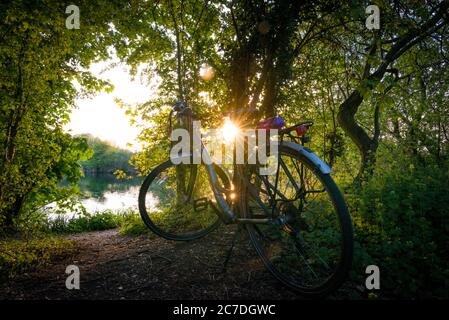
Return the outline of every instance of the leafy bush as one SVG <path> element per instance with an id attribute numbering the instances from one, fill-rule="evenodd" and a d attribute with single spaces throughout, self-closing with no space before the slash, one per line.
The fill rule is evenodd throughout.
<path id="1" fill-rule="evenodd" d="M 381 275 L 381 291 L 387 296 L 410 298 L 449 297 L 449 268 L 447 264 L 449 260 L 449 217 L 448 213 L 449 203 L 449 170 L 433 165 L 425 166 L 405 160 L 380 165 L 373 177 L 347 198 L 352 212 L 356 238 L 356 254 L 354 275 L 364 275 L 366 266 L 372 264 L 379 266 Z"/>

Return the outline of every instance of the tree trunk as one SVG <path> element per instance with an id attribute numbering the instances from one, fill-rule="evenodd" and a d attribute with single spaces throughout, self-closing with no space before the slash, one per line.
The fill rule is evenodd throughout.
<path id="1" fill-rule="evenodd" d="M 419 28 L 413 29 L 408 32 L 398 39 L 385 56 L 382 62 L 373 73 L 369 73 L 372 67 L 369 61 L 376 51 L 376 43 L 374 42 L 368 57 L 361 83 L 340 106 L 337 117 L 342 128 L 356 145 L 360 152 L 362 161 L 359 173 L 357 178 L 362 178 L 370 167 L 375 163 L 375 154 L 377 150 L 379 132 L 378 123 L 376 129 L 376 118 L 375 121 L 375 133 L 373 138 L 370 138 L 363 128 L 354 119 L 359 107 L 363 101 L 363 97 L 361 91 L 370 91 L 376 88 L 386 72 L 389 72 L 388 66 L 396 60 L 409 49 L 448 23 L 447 13 L 449 2 L 445 1 L 440 4 L 434 15 Z M 376 109 L 375 117 L 379 117 L 379 110 Z"/>
<path id="2" fill-rule="evenodd" d="M 14 223 L 14 219 L 18 216 L 22 208 L 24 201 L 24 196 L 19 196 L 21 197 L 17 197 L 15 201 L 10 207 L 5 210 L 5 218 L 3 224 L 3 229 L 8 232 L 12 233 L 16 231 Z"/>
<path id="3" fill-rule="evenodd" d="M 361 164 L 357 178 L 358 181 L 366 175 L 364 174 L 372 171 L 367 168 L 372 168 L 375 163 L 375 159 L 378 143 L 377 139 L 373 138 L 370 138 L 363 128 L 355 121 L 355 115 L 359 107 L 363 100 L 363 98 L 360 93 L 356 90 L 341 104 L 337 116 L 338 121 L 341 127 L 356 145 L 361 155 Z"/>

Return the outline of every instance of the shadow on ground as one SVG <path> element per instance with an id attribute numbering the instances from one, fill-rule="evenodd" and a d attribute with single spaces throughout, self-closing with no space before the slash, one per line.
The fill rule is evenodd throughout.
<path id="1" fill-rule="evenodd" d="M 70 256 L 55 261 L 51 264 L 20 276 L 6 283 L 0 285 L 0 299 L 49 299 L 53 300 L 68 299 L 282 299 L 297 299 L 301 298 L 278 283 L 263 267 L 251 246 L 246 233 L 241 232 L 235 249 L 228 264 L 227 272 L 223 272 L 223 263 L 232 241 L 233 235 L 236 230 L 236 226 L 223 226 L 211 234 L 199 240 L 188 242 L 172 242 L 152 235 L 133 237 L 119 235 L 117 230 L 84 233 L 68 237 L 79 244 L 79 249 Z M 65 269 L 70 264 L 78 265 L 80 272 L 80 290 L 68 290 L 65 285 L 66 276 Z M 334 295 L 339 298 L 351 298 L 353 290 L 344 287 Z"/>

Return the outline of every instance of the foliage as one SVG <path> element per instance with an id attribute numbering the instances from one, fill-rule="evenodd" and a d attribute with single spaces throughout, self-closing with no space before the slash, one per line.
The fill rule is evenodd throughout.
<path id="1" fill-rule="evenodd" d="M 65 29 L 65 4 L 47 0 L 14 0 L 0 3 L 0 224 L 0 228 L 11 227 L 14 221 L 18 230 L 52 230 L 56 232 L 77 232 L 119 227 L 124 234 L 139 234 L 147 230 L 137 215 L 116 216 L 106 213 L 66 221 L 60 218 L 49 229 L 45 217 L 36 213 L 47 203 L 57 201 L 65 208 L 75 209 L 77 187 L 60 184 L 61 179 L 75 185 L 81 174 L 80 162 L 92 156 L 88 143 L 94 148 L 94 158 L 82 164 L 89 170 L 104 167 L 128 171 L 129 153 L 115 150 L 90 137 L 71 137 L 63 131 L 76 98 L 93 94 L 102 89 L 113 90 L 109 84 L 94 78 L 87 70 L 90 63 L 108 58 L 112 47 L 120 59 L 131 67 L 132 76 L 140 75 L 155 88 L 156 95 L 143 104 L 129 105 L 119 102 L 134 123 L 142 128 L 139 138 L 145 147 L 142 152 L 133 156 L 133 165 L 144 175 L 168 156 L 167 121 L 170 104 L 177 98 L 184 98 L 192 106 L 205 127 L 218 126 L 223 113 L 232 109 L 251 107 L 258 109 L 261 117 L 278 113 L 291 124 L 307 118 L 314 121 L 311 146 L 333 166 L 336 180 L 346 192 L 353 216 L 357 239 L 355 279 L 360 283 L 366 264 L 380 265 L 383 287 L 395 297 L 428 296 L 448 297 L 447 234 L 449 135 L 448 1 L 375 1 L 381 11 L 381 30 L 370 31 L 365 26 L 367 1 L 190 1 L 174 0 L 152 1 L 77 1 L 82 13 L 81 30 Z M 214 71 L 210 76 L 200 76 L 204 65 Z"/>
<path id="2" fill-rule="evenodd" d="M 29 239 L 0 239 L 0 278 L 9 277 L 13 277 L 13 276 L 46 264 L 59 256 L 66 255 L 74 251 L 77 247 L 76 243 L 70 240 L 64 239 L 57 237 L 48 237 Z"/>
<path id="3" fill-rule="evenodd" d="M 442 168 L 434 164 L 422 164 L 394 153 L 395 158 L 400 161 L 384 162 L 378 166 L 372 178 L 347 197 L 352 212 L 357 242 L 354 276 L 363 283 L 361 278 L 367 265 L 373 264 L 380 267 L 383 296 L 426 298 L 437 297 L 448 297 L 449 281 L 449 270 L 447 263 L 449 256 L 448 246 L 449 240 L 449 217 L 447 213 L 449 202 L 447 195 L 449 188 L 449 171 L 447 166 Z"/>
<path id="4" fill-rule="evenodd" d="M 134 171 L 133 167 L 129 163 L 132 153 L 132 152 L 111 145 L 107 142 L 87 134 L 88 135 L 81 135 L 81 137 L 86 139 L 89 146 L 93 152 L 93 156 L 88 160 L 82 161 L 81 164 L 84 172 L 96 174 L 97 173 L 113 173 L 118 170 L 128 173 L 132 173 Z"/>
<path id="5" fill-rule="evenodd" d="M 143 121 L 140 139 L 146 146 L 143 152 L 135 156 L 135 164 L 144 173 L 167 156 L 167 107 L 177 97 L 183 97 L 196 111 L 204 126 L 217 126 L 221 113 L 234 108 L 256 107 L 262 116 L 278 113 L 292 123 L 302 119 L 313 119 L 316 124 L 314 150 L 319 150 L 332 165 L 350 149 L 350 158 L 358 157 L 364 171 L 373 163 L 381 134 L 398 143 L 410 143 L 410 152 L 420 153 L 425 147 L 444 161 L 448 148 L 447 108 L 442 107 L 447 99 L 447 45 L 448 19 L 444 15 L 448 3 L 434 3 L 377 1 L 382 17 L 382 28 L 378 31 L 370 31 L 365 27 L 367 1 L 339 1 L 331 3 L 325 1 L 239 2 L 219 1 L 187 3 L 183 1 L 170 0 L 144 5 L 137 2 L 130 6 L 120 21 L 114 21 L 114 46 L 120 59 L 133 66 L 134 75 L 141 65 L 141 75 L 156 87 L 157 96 L 145 103 L 134 106 L 124 106 L 134 122 Z M 213 77 L 201 77 L 201 67 L 207 64 L 213 71 Z M 130 15 L 138 15 L 141 19 L 125 19 Z M 431 87 L 436 81 L 440 85 Z"/>
<path id="6" fill-rule="evenodd" d="M 69 121 L 70 108 L 74 106 L 75 98 L 108 87 L 107 83 L 94 78 L 85 68 L 98 57 L 105 58 L 108 54 L 106 49 L 109 28 L 105 21 L 115 7 L 114 2 L 93 1 L 81 1 L 77 4 L 83 7 L 84 18 L 81 27 L 84 32 L 79 32 L 75 29 L 67 29 L 65 25 L 65 12 L 66 4 L 47 0 L 34 1 L 18 0 L 0 3 L 0 34 L 2 45 L 0 49 L 0 158 L 0 226 L 12 228 L 14 219 L 22 212 L 40 205 L 44 202 L 42 195 L 48 194 L 50 201 L 67 194 L 58 194 L 57 182 L 64 176 L 74 182 L 80 175 L 78 160 L 88 157 L 88 149 L 82 139 L 74 138 L 63 132 L 62 126 Z M 77 92 L 75 87 L 75 81 L 83 88 Z"/>

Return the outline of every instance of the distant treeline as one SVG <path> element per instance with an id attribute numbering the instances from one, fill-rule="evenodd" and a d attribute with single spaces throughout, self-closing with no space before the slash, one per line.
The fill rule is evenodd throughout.
<path id="1" fill-rule="evenodd" d="M 85 138 L 88 144 L 93 151 L 93 155 L 89 160 L 83 161 L 81 163 L 83 170 L 86 174 L 113 173 L 117 170 L 121 170 L 129 174 L 135 173 L 134 167 L 128 163 L 133 153 L 127 150 L 121 149 L 112 145 L 109 143 L 89 134 L 84 134 L 80 136 Z"/>

